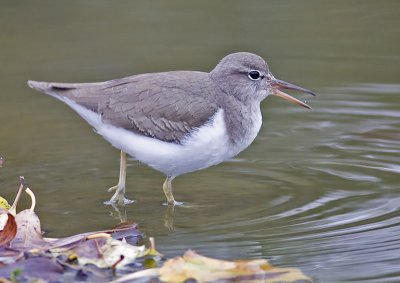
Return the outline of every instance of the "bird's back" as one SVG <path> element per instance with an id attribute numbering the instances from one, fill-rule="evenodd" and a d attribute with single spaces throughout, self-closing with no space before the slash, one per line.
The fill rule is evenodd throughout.
<path id="1" fill-rule="evenodd" d="M 175 71 L 169 72 L 145 74 L 132 76 L 119 79 L 95 83 L 53 83 L 29 81 L 29 86 L 53 96 L 62 100 L 66 98 L 85 108 L 101 115 L 104 122 L 147 136 L 156 138 L 163 141 L 178 143 L 195 128 L 201 127 L 217 112 L 218 107 L 215 101 L 215 91 L 207 73 L 190 71 Z"/>

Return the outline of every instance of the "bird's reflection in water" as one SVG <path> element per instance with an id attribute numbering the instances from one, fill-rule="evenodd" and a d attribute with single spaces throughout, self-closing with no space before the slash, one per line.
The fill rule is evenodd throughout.
<path id="1" fill-rule="evenodd" d="M 123 223 L 127 222 L 128 218 L 127 217 L 126 206 L 118 206 L 114 204 L 111 204 L 111 206 L 114 210 L 115 211 L 110 211 L 110 216 L 111 216 L 116 219 L 119 220 L 119 223 Z"/>
<path id="2" fill-rule="evenodd" d="M 201 205 L 189 203 L 186 202 L 176 206 L 173 205 L 169 205 L 165 204 L 166 208 L 165 210 L 164 221 L 164 225 L 167 229 L 171 231 L 175 230 L 174 227 L 174 213 L 175 209 L 180 210 L 190 209 L 191 210 L 209 208 L 213 206 L 215 206 L 210 204 L 205 205 Z"/>
<path id="3" fill-rule="evenodd" d="M 175 230 L 174 224 L 175 210 L 177 210 L 178 215 L 184 210 L 189 209 L 191 210 L 208 208 L 215 205 L 199 205 L 188 203 L 184 203 L 180 205 L 169 205 L 165 203 L 161 206 L 164 210 L 164 225 L 170 232 Z M 129 222 L 128 214 L 127 213 L 127 209 L 130 206 L 126 206 L 110 205 L 114 209 L 110 211 L 110 216 L 119 221 L 119 223 L 124 223 Z M 157 213 L 156 218 L 160 217 L 160 221 L 162 216 Z M 132 214 L 131 217 L 132 219 Z"/>
<path id="4" fill-rule="evenodd" d="M 120 206 L 112 204 L 111 207 L 114 209 L 110 211 L 110 216 L 119 221 L 119 223 L 126 223 L 128 220 L 127 211 L 126 206 Z M 173 231 L 174 229 L 173 225 L 174 221 L 174 212 L 175 206 L 171 205 L 165 205 L 164 224 L 164 225 L 168 230 Z"/>
<path id="5" fill-rule="evenodd" d="M 174 212 L 175 206 L 171 205 L 167 205 L 166 208 L 164 218 L 164 225 L 168 230 L 173 231 L 174 229 L 174 225 L 173 227 L 174 221 Z"/>

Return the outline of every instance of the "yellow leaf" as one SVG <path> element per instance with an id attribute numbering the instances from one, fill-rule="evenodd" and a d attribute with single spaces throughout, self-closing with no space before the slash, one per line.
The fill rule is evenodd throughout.
<path id="1" fill-rule="evenodd" d="M 183 282 L 189 279 L 193 279 L 199 282 L 204 282 L 223 281 L 227 280 L 231 282 L 263 282 L 267 283 L 290 282 L 312 282 L 312 280 L 306 276 L 299 270 L 295 268 L 280 268 L 271 266 L 267 261 L 262 259 L 237 261 L 227 261 L 210 258 L 202 256 L 189 249 L 182 257 L 178 257 L 168 260 L 161 268 L 159 272 L 161 281 L 166 282 Z"/>
<path id="2" fill-rule="evenodd" d="M 0 208 L 3 208 L 5 210 L 9 210 L 11 206 L 7 201 L 7 200 L 0 196 Z"/>

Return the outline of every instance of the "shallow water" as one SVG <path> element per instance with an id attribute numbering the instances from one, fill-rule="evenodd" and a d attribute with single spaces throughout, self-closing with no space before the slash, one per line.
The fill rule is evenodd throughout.
<path id="1" fill-rule="evenodd" d="M 0 5 L 0 85 L 0 155 L 6 158 L 5 166 L 0 169 L 1 195 L 12 199 L 17 188 L 19 175 L 24 175 L 38 198 L 38 212 L 48 236 L 55 237 L 91 230 L 99 230 L 115 226 L 121 217 L 139 222 L 146 236 L 155 236 L 159 251 L 170 257 L 192 248 L 206 255 L 222 258 L 267 258 L 282 266 L 296 266 L 320 282 L 400 282 L 400 95 L 399 2 L 387 0 L 383 6 L 377 1 L 258 1 L 249 2 L 231 1 L 229 6 L 213 6 L 213 2 L 189 3 L 184 1 L 140 3 L 125 1 L 114 2 L 44 1 L 28 3 L 24 1 L 2 1 Z M 198 172 L 181 176 L 174 181 L 175 197 L 189 205 L 171 210 L 163 206 L 162 175 L 130 159 L 128 173 L 128 196 L 138 201 L 119 213 L 101 203 L 111 196 L 105 190 L 117 182 L 119 153 L 93 132 L 88 125 L 62 103 L 28 89 L 26 79 L 57 81 L 99 81 L 137 73 L 181 69 L 210 70 L 224 54 L 240 50 L 255 52 L 266 58 L 275 76 L 311 89 L 319 94 L 314 98 L 300 94 L 314 109 L 309 111 L 272 97 L 263 102 L 263 128 L 251 147 L 229 162 Z M 20 207 L 27 206 L 27 199 L 23 199 Z"/>

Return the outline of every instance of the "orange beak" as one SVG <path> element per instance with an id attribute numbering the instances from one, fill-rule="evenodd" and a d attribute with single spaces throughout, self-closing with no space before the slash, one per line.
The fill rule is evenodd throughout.
<path id="1" fill-rule="evenodd" d="M 308 93 L 314 96 L 316 95 L 315 93 L 309 90 L 293 84 L 280 80 L 274 78 L 270 84 L 271 84 L 272 88 L 272 95 L 278 96 L 287 100 L 293 103 L 304 107 L 309 109 L 313 109 L 310 106 L 303 102 L 281 91 L 281 89 L 287 89 L 299 91 Z"/>

